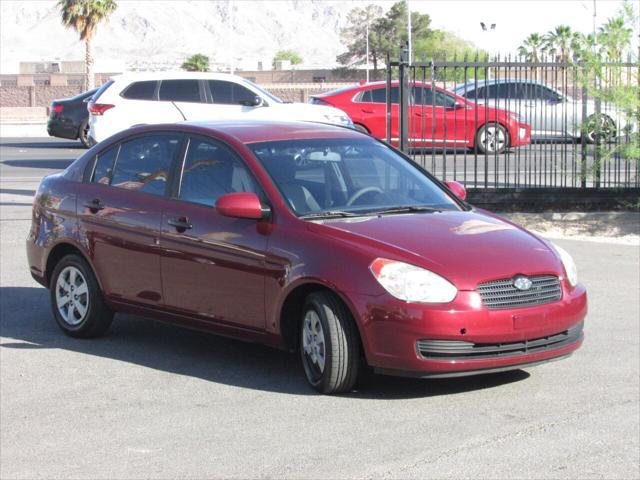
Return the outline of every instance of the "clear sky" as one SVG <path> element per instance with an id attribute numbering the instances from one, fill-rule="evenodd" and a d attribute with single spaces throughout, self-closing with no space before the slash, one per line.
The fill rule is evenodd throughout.
<path id="1" fill-rule="evenodd" d="M 594 0 L 409 0 L 410 10 L 430 14 L 433 27 L 451 31 L 472 42 L 478 47 L 493 53 L 513 53 L 522 40 L 533 32 L 544 33 L 561 24 L 569 25 L 574 30 L 586 33 L 592 32 Z M 596 27 L 618 12 L 623 2 L 619 0 L 596 0 Z M 496 23 L 495 31 L 483 32 L 479 22 L 487 24 Z M 636 8 L 640 8 L 640 0 L 635 0 L 631 2 Z M 635 42 L 636 48 L 638 40 L 636 36 Z"/>

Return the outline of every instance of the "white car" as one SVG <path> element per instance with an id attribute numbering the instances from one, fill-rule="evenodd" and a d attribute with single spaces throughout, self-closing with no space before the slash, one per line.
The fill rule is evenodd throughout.
<path id="1" fill-rule="evenodd" d="M 95 93 L 88 105 L 90 115 L 89 126 L 89 136 L 92 143 L 99 142 L 121 131 L 140 124 L 172 123 L 187 120 L 263 119 L 311 121 L 349 126 L 353 126 L 351 119 L 343 111 L 333 107 L 296 103 L 287 103 L 251 82 L 238 76 L 218 73 L 183 72 L 151 72 L 147 73 L 131 73 L 114 76 Z"/>

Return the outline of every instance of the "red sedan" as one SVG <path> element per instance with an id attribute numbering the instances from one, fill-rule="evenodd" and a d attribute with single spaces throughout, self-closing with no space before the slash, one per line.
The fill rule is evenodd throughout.
<path id="1" fill-rule="evenodd" d="M 585 288 L 578 282 L 575 264 L 564 250 L 492 214 L 475 209 L 466 203 L 464 187 L 456 183 L 442 184 L 402 154 L 374 138 L 351 129 L 311 123 L 190 123 L 136 127 L 93 147 L 62 172 L 43 178 L 36 194 L 27 246 L 30 274 L 49 290 L 53 314 L 62 331 L 74 337 L 95 337 L 107 332 L 115 312 L 130 312 L 202 330 L 300 352 L 301 363 L 309 383 L 323 393 L 348 392 L 355 383 L 360 365 L 367 364 L 382 373 L 423 377 L 458 376 L 522 368 L 569 355 L 581 345 L 587 305 Z"/>
<path id="2" fill-rule="evenodd" d="M 517 114 L 500 109 L 478 105 L 444 89 L 417 82 L 412 84 L 409 111 L 409 144 L 413 147 L 456 147 L 477 148 L 481 153 L 494 154 L 504 153 L 508 148 L 531 144 L 531 127 L 519 120 Z M 358 129 L 381 139 L 386 139 L 386 82 L 375 82 L 346 88 L 312 96 L 309 101 L 314 104 L 334 106 L 348 114 Z M 391 140 L 393 144 L 398 144 L 399 132 L 398 106 L 399 92 L 398 82 L 394 82 L 391 90 L 392 114 Z"/>

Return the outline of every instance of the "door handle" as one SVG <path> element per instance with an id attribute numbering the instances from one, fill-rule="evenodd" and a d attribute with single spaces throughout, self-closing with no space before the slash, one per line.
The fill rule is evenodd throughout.
<path id="1" fill-rule="evenodd" d="M 364 108 L 360 110 L 364 113 L 371 114 L 375 113 L 374 111 L 369 109 L 364 109 Z"/>
<path id="2" fill-rule="evenodd" d="M 83 205 L 87 208 L 93 213 L 97 213 L 96 212 L 105 208 L 104 204 L 98 199 L 93 199 L 93 200 L 85 202 Z"/>
<path id="3" fill-rule="evenodd" d="M 169 225 L 175 227 L 177 231 L 181 233 L 185 231 L 186 230 L 193 228 L 192 224 L 189 222 L 188 218 L 184 217 L 181 217 L 177 218 L 169 219 L 167 222 Z"/>

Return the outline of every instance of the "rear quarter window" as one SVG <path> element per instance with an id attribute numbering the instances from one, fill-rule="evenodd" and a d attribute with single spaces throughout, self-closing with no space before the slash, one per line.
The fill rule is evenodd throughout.
<path id="1" fill-rule="evenodd" d="M 155 96 L 155 92 L 157 83 L 156 81 L 141 81 L 137 82 L 134 82 L 127 87 L 121 94 L 122 97 L 127 99 L 144 100 L 153 100 Z"/>
<path id="2" fill-rule="evenodd" d="M 107 186 L 110 182 L 113 171 L 113 167 L 118 151 L 118 146 L 115 146 L 97 155 L 94 168 L 90 179 L 91 183 L 101 183 Z"/>

